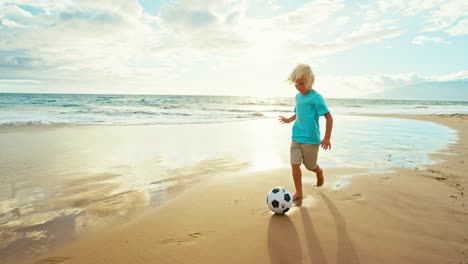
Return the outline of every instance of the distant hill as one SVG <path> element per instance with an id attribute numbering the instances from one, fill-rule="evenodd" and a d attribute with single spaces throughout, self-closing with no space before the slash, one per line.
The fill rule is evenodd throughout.
<path id="1" fill-rule="evenodd" d="M 374 99 L 419 100 L 434 100 L 457 101 L 468 101 L 468 80 L 456 80 L 458 81 L 438 82 L 425 82 L 417 84 L 404 86 L 391 89 L 381 92 L 368 95 L 367 98 Z"/>

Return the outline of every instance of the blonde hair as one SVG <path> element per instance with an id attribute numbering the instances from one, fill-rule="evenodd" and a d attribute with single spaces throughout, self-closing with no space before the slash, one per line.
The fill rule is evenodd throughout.
<path id="1" fill-rule="evenodd" d="M 314 83 L 315 77 L 310 66 L 306 64 L 298 64 L 293 70 L 289 76 L 288 79 L 290 82 L 294 83 L 299 79 L 302 77 L 305 77 L 306 85 L 307 88 L 311 88 Z"/>

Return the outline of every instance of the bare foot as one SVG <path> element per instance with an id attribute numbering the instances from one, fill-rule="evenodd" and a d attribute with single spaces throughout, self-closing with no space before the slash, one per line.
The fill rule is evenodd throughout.
<path id="1" fill-rule="evenodd" d="M 318 187 L 322 186 L 324 182 L 323 169 L 320 169 L 320 171 L 316 173 L 317 181 L 317 187 Z"/>
<path id="2" fill-rule="evenodd" d="M 304 196 L 303 195 L 302 193 L 295 193 L 293 196 L 293 201 L 296 200 L 300 199 Z"/>

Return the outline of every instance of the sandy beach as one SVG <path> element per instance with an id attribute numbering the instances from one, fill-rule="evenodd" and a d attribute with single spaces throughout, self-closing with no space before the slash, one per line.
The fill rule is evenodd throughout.
<path id="1" fill-rule="evenodd" d="M 53 250 L 37 258 L 29 259 L 25 263 L 366 263 L 468 263 L 468 200 L 465 192 L 468 182 L 466 177 L 468 148 L 468 124 L 467 115 L 377 115 L 381 117 L 407 118 L 433 122 L 456 129 L 458 138 L 454 144 L 430 157 L 438 163 L 424 167 L 404 168 L 377 171 L 373 168 L 330 168 L 325 171 L 325 185 L 319 188 L 315 187 L 315 175 L 309 172 L 304 173 L 305 198 L 285 215 L 274 215 L 267 207 L 265 200 L 266 194 L 272 187 L 280 185 L 294 190 L 289 168 L 249 171 L 239 172 L 234 164 L 219 162 L 216 166 L 217 176 L 193 179 L 189 173 L 175 184 L 166 202 L 123 224 L 97 228 L 62 246 L 55 245 Z M 141 208 L 141 200 L 135 192 L 122 198 L 134 200 L 130 205 L 134 209 Z M 211 164 L 201 164 L 196 172 L 210 174 L 215 166 Z M 104 209 L 112 206 L 111 202 L 102 204 L 96 211 L 106 214 Z M 98 185 L 85 185 L 85 188 L 100 190 Z"/>

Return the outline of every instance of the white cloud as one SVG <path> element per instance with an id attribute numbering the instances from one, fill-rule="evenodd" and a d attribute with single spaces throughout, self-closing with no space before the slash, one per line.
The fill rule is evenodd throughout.
<path id="1" fill-rule="evenodd" d="M 359 30 L 354 31 L 350 34 L 349 39 L 360 43 L 376 42 L 380 41 L 384 39 L 396 37 L 402 34 L 402 30 L 395 26 L 395 20 L 379 20 L 378 22 L 374 21 L 363 24 L 357 29 Z"/>
<path id="2" fill-rule="evenodd" d="M 450 35 L 455 36 L 468 35 L 468 18 L 466 18 L 459 21 L 452 27 L 446 30 L 449 34 Z"/>
<path id="3" fill-rule="evenodd" d="M 458 20 L 464 17 L 468 16 L 468 1 L 452 0 L 450 1 L 445 1 L 430 11 L 427 17 L 427 24 L 422 30 L 426 32 L 435 31 L 445 29 L 451 26 Z"/>
<path id="4" fill-rule="evenodd" d="M 0 84 L 12 84 L 10 83 L 17 84 L 26 84 L 24 83 L 31 84 L 38 84 L 42 82 L 37 80 L 18 79 L 0 79 Z"/>
<path id="5" fill-rule="evenodd" d="M 381 4 L 379 5 L 384 6 L 388 9 L 396 8 L 399 11 L 404 15 L 409 16 L 413 16 L 418 14 L 427 12 L 433 10 L 438 9 L 440 6 L 450 2 L 455 2 L 458 0 L 409 0 L 405 1 L 399 0 L 381 0 L 381 2 L 386 2 L 386 4 Z"/>
<path id="6" fill-rule="evenodd" d="M 268 0 L 268 4 L 267 6 L 273 10 L 279 10 L 281 7 L 278 1 L 276 0 Z"/>
<path id="7" fill-rule="evenodd" d="M 271 30 L 275 29 L 280 32 L 294 34 L 302 39 L 305 33 L 313 34 L 312 33 L 322 30 L 318 26 L 328 20 L 332 16 L 343 9 L 345 6 L 343 1 L 336 1 L 318 0 L 320 1 L 309 2 L 303 5 L 302 7 L 288 13 L 277 16 L 263 24 L 266 28 L 260 28 L 261 30 L 266 29 Z"/>
<path id="8" fill-rule="evenodd" d="M 468 71 L 466 70 L 446 74 L 438 75 L 422 76 L 415 73 L 384 74 L 368 75 L 329 76 L 322 76 L 316 80 L 316 84 L 314 85 L 324 97 L 339 98 L 357 98 L 390 90 L 395 88 L 420 84 L 431 82 L 448 82 L 464 80 L 468 81 Z"/>
<path id="9" fill-rule="evenodd" d="M 401 73 L 399 74 L 387 74 L 365 75 L 331 76 L 325 76 L 318 78 L 314 86 L 320 89 L 321 94 L 326 97 L 339 98 L 357 98 L 366 96 L 370 94 L 376 93 L 396 87 L 423 82 L 425 79 L 414 73 Z"/>
<path id="10" fill-rule="evenodd" d="M 4 4 L 0 6 L 0 14 L 11 19 L 16 19 L 31 18 L 32 16 L 32 14 L 25 10 L 15 5 Z"/>
<path id="11" fill-rule="evenodd" d="M 451 26 L 460 19 L 468 15 L 468 2 L 461 0 L 410 0 L 406 1 L 398 0 L 380 0 L 377 4 L 381 17 L 382 16 L 396 12 L 405 16 L 419 16 L 423 18 L 423 26 L 421 29 L 422 32 L 432 32 L 445 29 Z"/>
<path id="12" fill-rule="evenodd" d="M 437 81 L 441 82 L 450 81 L 467 80 L 468 82 L 468 70 L 463 70 L 461 71 L 455 72 L 443 75 L 433 75 L 428 77 L 427 80 L 430 81 Z"/>
<path id="13" fill-rule="evenodd" d="M 377 23 L 367 23 L 363 24 L 356 30 L 348 34 L 338 38 L 333 42 L 314 44 L 303 42 L 292 42 L 291 49 L 301 52 L 308 52 L 310 56 L 324 56 L 333 54 L 341 51 L 348 50 L 361 45 L 383 41 L 383 40 L 397 37 L 401 35 L 402 31 L 391 24 L 391 21 L 384 21 Z"/>
<path id="14" fill-rule="evenodd" d="M 351 17 L 347 16 L 341 16 L 336 19 L 336 25 L 339 26 L 343 26 L 347 24 L 351 19 Z"/>
<path id="15" fill-rule="evenodd" d="M 24 27 L 23 25 L 19 24 L 14 21 L 11 20 L 7 18 L 2 18 L 4 19 L 0 19 L 0 26 L 4 26 L 12 28 L 16 27 L 21 28 L 19 27 Z"/>
<path id="16" fill-rule="evenodd" d="M 157 24 L 164 34 L 166 41 L 164 49 L 179 50 L 185 48 L 191 49 L 218 50 L 233 50 L 246 47 L 248 45 L 247 40 L 241 37 L 238 31 L 238 25 L 242 10 L 240 6 L 233 6 L 232 1 L 206 2 L 202 5 L 202 2 L 186 2 L 182 1 L 166 7 L 162 8 L 160 14 L 156 19 Z M 226 7 L 234 7 L 230 10 Z M 227 10 L 223 12 L 218 10 Z"/>
<path id="17" fill-rule="evenodd" d="M 417 36 L 412 40 L 412 44 L 417 45 L 422 45 L 428 43 L 438 43 L 445 44 L 449 44 L 451 43 L 439 37 L 433 37 L 421 36 Z"/>
<path id="18" fill-rule="evenodd" d="M 32 14 L 22 9 L 15 5 L 10 5 L 0 4 L 0 24 L 5 26 L 8 27 L 23 27 L 23 25 L 28 23 L 28 21 L 32 18 Z"/>

